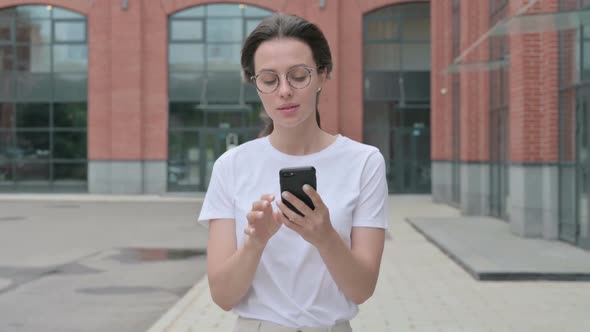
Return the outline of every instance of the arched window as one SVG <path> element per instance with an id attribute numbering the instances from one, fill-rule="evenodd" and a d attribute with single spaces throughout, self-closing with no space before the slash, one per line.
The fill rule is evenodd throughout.
<path id="1" fill-rule="evenodd" d="M 27 5 L 0 9 L 0 191 L 87 191 L 87 78 L 88 74 L 87 37 L 87 18 L 77 13 L 53 6 Z"/>
<path id="2" fill-rule="evenodd" d="M 194 7 L 172 14 L 169 19 L 169 114 L 168 191 L 202 191 L 206 189 L 215 159 L 232 146 L 255 138 L 262 129 L 262 124 L 260 118 L 261 106 L 254 87 L 242 81 L 240 73 L 240 51 L 244 40 L 260 21 L 273 12 L 259 8 L 235 3 L 237 4 L 213 4 Z"/>
<path id="3" fill-rule="evenodd" d="M 390 191 L 398 193 L 426 193 L 431 192 L 430 159 L 430 3 L 418 2 L 390 6 L 367 14 L 364 18 L 364 142 L 379 147 L 387 161 L 387 173 Z"/>

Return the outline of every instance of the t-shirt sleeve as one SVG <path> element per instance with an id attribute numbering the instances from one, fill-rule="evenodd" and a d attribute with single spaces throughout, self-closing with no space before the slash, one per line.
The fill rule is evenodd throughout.
<path id="1" fill-rule="evenodd" d="M 358 201 L 353 213 L 353 227 L 370 227 L 387 229 L 388 225 L 388 189 L 386 177 L 386 171 L 384 158 L 378 150 L 374 150 L 368 157 L 361 174 L 360 191 Z"/>
<path id="2" fill-rule="evenodd" d="M 210 219 L 235 219 L 234 212 L 233 192 L 232 188 L 233 184 L 233 173 L 231 169 L 231 159 L 225 155 L 216 160 L 214 164 L 210 181 L 202 206 L 198 220 L 203 226 L 208 226 Z"/>

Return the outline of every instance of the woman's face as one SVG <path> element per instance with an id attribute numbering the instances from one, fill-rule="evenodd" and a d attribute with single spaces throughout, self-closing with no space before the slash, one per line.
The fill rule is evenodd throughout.
<path id="1" fill-rule="evenodd" d="M 259 75 L 256 82 L 259 87 L 268 91 L 272 90 L 275 85 L 277 76 L 272 74 L 278 74 L 278 85 L 274 91 L 269 93 L 257 92 L 268 115 L 273 121 L 275 127 L 293 128 L 303 123 L 315 122 L 315 111 L 317 94 L 323 83 L 325 75 L 319 74 L 309 46 L 303 42 L 292 38 L 282 38 L 263 42 L 258 48 L 254 56 L 255 75 Z M 309 70 L 305 68 L 311 68 L 309 84 L 305 85 L 307 81 L 306 77 Z M 286 80 L 288 76 L 291 83 Z"/>

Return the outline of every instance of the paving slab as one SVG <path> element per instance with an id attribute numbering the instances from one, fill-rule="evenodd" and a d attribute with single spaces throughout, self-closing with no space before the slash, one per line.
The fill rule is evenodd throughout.
<path id="1" fill-rule="evenodd" d="M 590 252 L 561 241 L 556 241 L 537 238 L 524 238 L 511 233 L 508 223 L 498 219 L 487 217 L 429 218 L 414 217 L 406 219 L 414 228 L 478 280 L 552 280 L 575 281 L 590 281 Z"/>

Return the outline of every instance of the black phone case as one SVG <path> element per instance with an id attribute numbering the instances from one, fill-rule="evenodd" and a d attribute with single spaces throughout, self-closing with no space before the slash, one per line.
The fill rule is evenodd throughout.
<path id="1" fill-rule="evenodd" d="M 281 192 L 287 191 L 296 196 L 313 210 L 315 207 L 308 195 L 304 192 L 302 188 L 305 183 L 317 190 L 316 181 L 316 172 L 315 168 L 311 166 L 306 167 L 288 168 L 281 169 L 279 173 Z M 293 211 L 302 216 L 304 215 L 300 212 L 285 199 L 281 198 L 284 204 Z"/>

